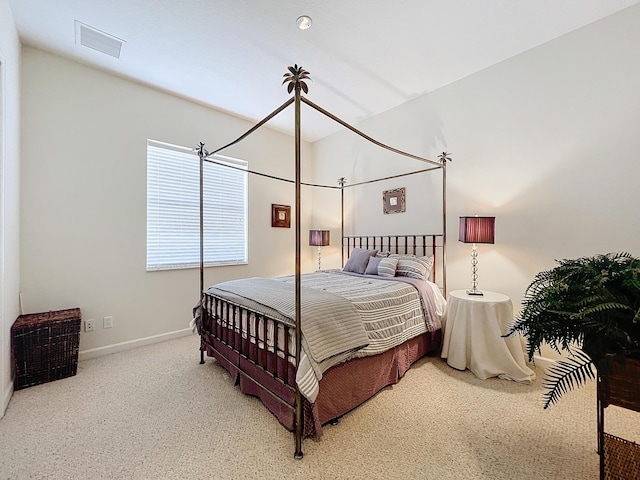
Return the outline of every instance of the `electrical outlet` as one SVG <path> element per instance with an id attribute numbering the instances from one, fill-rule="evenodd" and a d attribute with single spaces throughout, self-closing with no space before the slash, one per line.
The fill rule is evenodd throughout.
<path id="1" fill-rule="evenodd" d="M 113 326 L 113 317 L 111 316 L 105 316 L 107 317 L 103 317 L 103 328 L 112 328 Z"/>
<path id="2" fill-rule="evenodd" d="M 90 332 L 94 331 L 94 320 L 92 319 L 87 319 L 89 320 L 85 320 L 85 332 Z"/>

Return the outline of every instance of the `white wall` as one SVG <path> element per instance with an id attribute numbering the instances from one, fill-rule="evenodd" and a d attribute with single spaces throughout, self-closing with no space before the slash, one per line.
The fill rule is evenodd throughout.
<path id="1" fill-rule="evenodd" d="M 640 256 L 640 223 L 637 211 L 639 200 L 640 152 L 640 54 L 640 4 L 419 98 L 360 124 L 361 130 L 390 145 L 434 160 L 441 151 L 451 151 L 453 160 L 448 167 L 448 286 L 450 290 L 470 287 L 470 246 L 457 242 L 458 216 L 478 214 L 496 216 L 496 244 L 479 246 L 479 288 L 509 294 L 517 312 L 526 287 L 538 271 L 554 266 L 554 259 L 625 250 Z M 399 180 L 386 187 L 381 185 L 361 195 L 376 207 L 371 210 L 359 204 L 353 215 L 357 233 L 367 234 L 394 231 L 411 233 L 423 229 L 420 217 L 410 214 L 416 202 L 431 203 L 430 197 L 419 197 L 411 181 Z M 402 169 L 397 163 L 366 172 L 362 165 L 372 154 L 348 133 L 339 133 L 313 144 L 318 173 L 327 171 L 332 179 L 345 169 L 352 182 Z M 382 215 L 380 194 L 383 189 L 407 185 L 408 194 L 407 214 Z"/>
<path id="2" fill-rule="evenodd" d="M 20 45 L 11 10 L 7 0 L 0 0 L 0 317 L 0 418 L 4 414 L 13 390 L 10 355 L 10 329 L 19 314 L 19 304 L 18 300 L 20 280 L 19 273 L 19 219 L 20 147 L 20 112 L 19 108 L 20 90 Z"/>
<path id="3" fill-rule="evenodd" d="M 449 290 L 470 286 L 469 246 L 457 243 L 457 220 L 460 215 L 496 215 L 497 221 L 496 245 L 480 245 L 480 288 L 510 294 L 517 310 L 526 286 L 538 270 L 552 266 L 554 259 L 617 250 L 638 252 L 638 223 L 633 205 L 639 199 L 635 183 L 640 167 L 634 158 L 638 149 L 640 59 L 634 49 L 640 42 L 640 6 L 636 6 L 363 122 L 360 128 L 386 144 L 433 159 L 442 151 L 451 151 L 454 161 L 448 167 Z M 27 312 L 81 306 L 84 318 L 97 318 L 98 330 L 81 336 L 81 350 L 85 352 L 146 337 L 184 330 L 198 290 L 198 270 L 145 273 L 145 140 L 149 138 L 188 146 L 202 140 L 210 147 L 226 143 L 250 128 L 248 122 L 25 46 L 23 50 L 22 99 L 22 198 L 20 251 L 14 234 L 11 254 L 20 253 L 24 305 Z M 439 220 L 439 172 L 434 178 L 416 177 L 385 182 L 347 193 L 347 233 L 370 234 L 432 230 Z M 293 204 L 293 186 L 250 177 L 250 265 L 208 269 L 206 283 L 247 276 L 287 274 L 293 270 L 293 230 L 270 228 L 270 203 Z M 421 164 L 376 152 L 349 133 L 339 133 L 305 148 L 305 158 L 317 158 L 314 181 L 333 185 L 341 175 L 354 182 L 425 167 Z M 226 154 L 249 160 L 252 169 L 293 177 L 290 159 L 294 144 L 289 136 L 263 129 Z M 332 246 L 323 250 L 323 267 L 340 267 L 339 230 L 339 193 L 305 189 L 302 239 L 308 227 L 332 229 Z M 383 216 L 380 203 L 382 189 L 407 186 L 407 213 Z M 9 323 L 17 312 L 15 301 L 19 276 L 4 267 L 10 278 L 3 304 L 5 345 Z M 2 28 L 2 49 L 16 50 L 15 35 Z M 115 328 L 103 331 L 100 319 L 106 315 L 114 316 Z M 313 268 L 315 251 L 304 248 L 307 269 Z M 17 180 L 17 143 L 10 152 Z M 17 107 L 11 107 L 10 118 L 18 118 Z M 11 67 L 19 62 L 11 57 L 5 60 Z M 307 198 L 313 196 L 313 217 Z M 13 84 L 11 97 L 19 90 Z M 5 228 L 4 251 L 8 247 Z"/>
<path id="4" fill-rule="evenodd" d="M 191 308 L 198 299 L 199 273 L 197 269 L 146 273 L 146 142 L 148 138 L 190 147 L 202 140 L 210 150 L 233 141 L 253 125 L 246 121 L 30 47 L 23 47 L 23 117 L 22 252 L 21 258 L 22 288 L 25 310 L 29 312 L 75 307 L 81 307 L 83 319 L 96 318 L 96 332 L 81 333 L 81 359 L 105 347 L 148 337 L 182 332 L 188 326 Z M 271 228 L 271 203 L 295 205 L 293 185 L 250 175 L 249 180 L 249 265 L 209 268 L 206 273 L 206 285 L 233 278 L 289 274 L 294 272 L 294 229 Z M 250 169 L 294 179 L 293 161 L 294 143 L 292 137 L 264 128 L 223 154 L 248 160 Z M 102 317 L 113 315 L 114 329 L 102 329 Z M 303 144 L 306 159 L 311 148 Z"/>

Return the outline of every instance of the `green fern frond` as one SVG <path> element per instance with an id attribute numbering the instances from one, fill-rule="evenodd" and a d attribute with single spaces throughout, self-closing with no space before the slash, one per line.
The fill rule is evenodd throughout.
<path id="1" fill-rule="evenodd" d="M 579 387 L 583 385 L 589 380 L 595 380 L 595 374 L 592 367 L 593 363 L 592 359 L 582 351 L 578 350 L 571 350 L 572 357 L 566 360 L 560 360 L 556 362 L 547 370 L 543 385 L 548 391 L 543 395 L 544 399 L 543 409 L 548 408 L 551 404 L 555 404 L 563 395 L 575 387 Z"/>

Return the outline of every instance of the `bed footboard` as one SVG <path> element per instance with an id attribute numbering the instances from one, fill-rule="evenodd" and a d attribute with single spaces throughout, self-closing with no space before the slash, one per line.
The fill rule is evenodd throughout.
<path id="1" fill-rule="evenodd" d="M 295 366 L 289 360 L 285 383 L 283 368 L 283 358 L 279 356 L 274 362 L 274 354 L 269 347 L 266 353 L 266 363 L 260 364 L 265 358 L 262 335 L 253 341 L 239 336 L 232 318 L 242 314 L 251 316 L 253 312 L 216 297 L 206 299 L 211 303 L 204 315 L 205 320 L 201 332 L 202 348 L 227 371 L 243 393 L 258 397 L 283 426 L 295 433 Z M 427 332 L 385 352 L 372 356 L 358 358 L 335 366 L 327 371 L 320 382 L 320 392 L 314 405 L 302 398 L 303 417 L 300 435 L 304 437 L 320 437 L 323 433 L 323 425 L 341 416 L 361 404 L 386 386 L 397 383 L 409 368 L 412 363 L 430 352 L 438 352 L 441 344 L 441 331 Z M 236 345 L 249 347 L 250 354 L 242 353 L 232 345 L 234 340 Z M 216 316 L 211 315 L 214 306 L 218 308 Z M 290 327 L 288 333 L 292 338 L 295 332 Z M 259 348 L 255 350 L 255 340 L 258 341 Z"/>
<path id="2" fill-rule="evenodd" d="M 290 412 L 295 409 L 295 329 L 278 319 L 272 318 L 206 292 L 203 296 L 203 304 L 201 324 L 201 347 L 210 356 L 214 356 L 232 375 L 236 383 L 245 382 L 253 382 L 282 405 L 284 416 L 290 416 Z M 286 424 L 280 416 L 276 414 L 282 423 Z M 248 384 L 246 390 L 253 390 Z"/>

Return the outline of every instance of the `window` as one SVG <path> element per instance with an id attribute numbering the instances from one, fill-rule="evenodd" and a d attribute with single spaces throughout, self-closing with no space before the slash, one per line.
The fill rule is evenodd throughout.
<path id="1" fill-rule="evenodd" d="M 198 267 L 200 263 L 199 204 L 199 158 L 191 149 L 149 140 L 147 144 L 147 254 L 146 267 L 147 271 Z M 205 266 L 247 264 L 247 162 L 220 156 L 208 157 L 218 163 L 204 162 L 204 256 Z"/>

